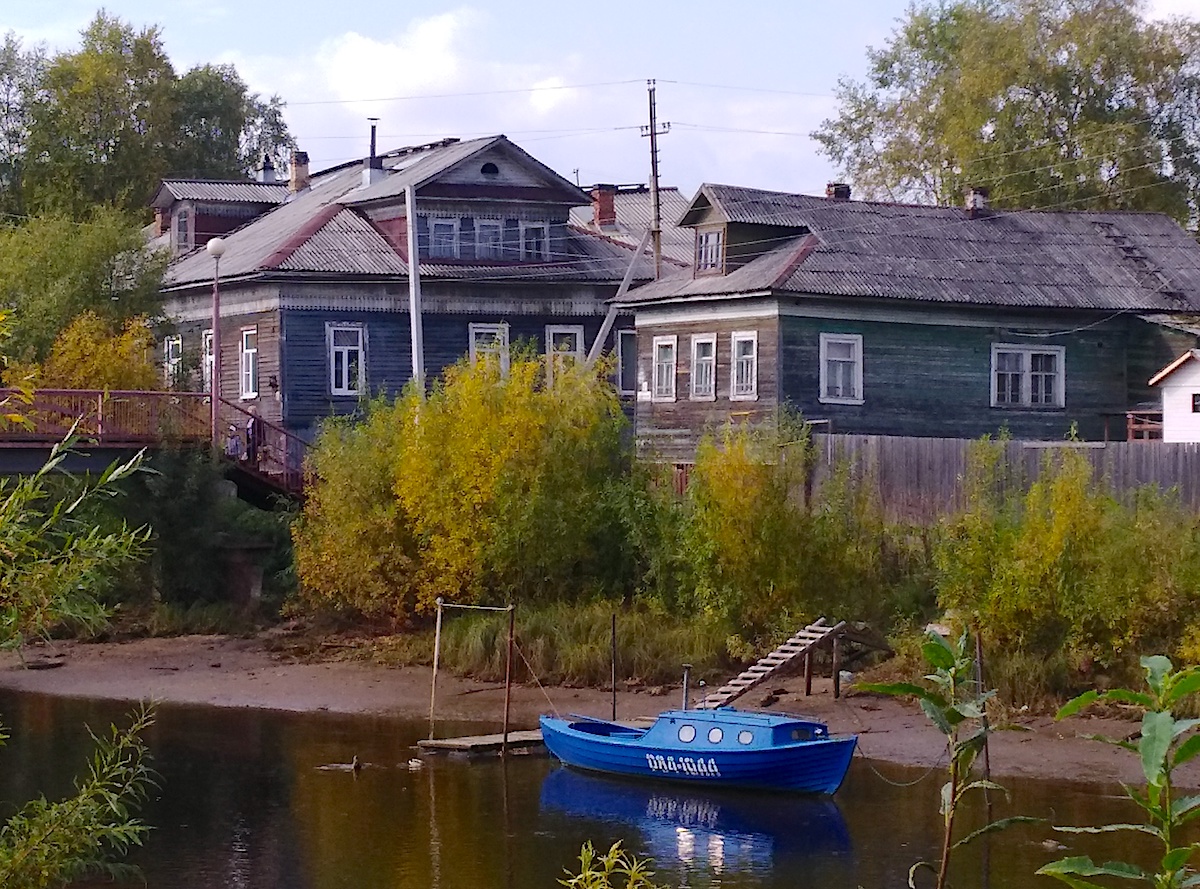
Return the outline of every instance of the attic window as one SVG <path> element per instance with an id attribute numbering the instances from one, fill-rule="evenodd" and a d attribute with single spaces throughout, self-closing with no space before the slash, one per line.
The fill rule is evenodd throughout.
<path id="1" fill-rule="evenodd" d="M 480 170 L 482 175 L 490 177 L 499 176 L 499 171 L 498 166 L 492 162 L 488 162 L 483 164 Z"/>

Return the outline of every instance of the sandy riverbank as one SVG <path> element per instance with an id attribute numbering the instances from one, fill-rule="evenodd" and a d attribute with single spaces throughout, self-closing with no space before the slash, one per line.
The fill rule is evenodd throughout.
<path id="1" fill-rule="evenodd" d="M 15 654 L 0 655 L 0 688 L 68 696 L 281 710 L 380 714 L 419 719 L 428 715 L 430 672 L 421 668 L 391 668 L 356 662 L 307 663 L 270 651 L 261 640 L 211 636 L 90 644 L 68 642 L 26 652 L 26 658 L 63 662 L 55 669 L 24 670 Z M 1142 770 L 1132 755 L 1079 736 L 1093 732 L 1126 737 L 1137 731 L 1136 722 L 1108 719 L 1074 719 L 1061 723 L 1040 716 L 994 734 L 990 757 L 994 774 L 1098 782 L 1138 782 Z M 829 723 L 832 731 L 858 733 L 861 751 L 869 758 L 910 765 L 933 766 L 943 754 L 942 736 L 929 725 L 915 704 L 851 692 L 835 701 L 828 679 L 815 681 L 813 695 L 805 698 L 801 678 L 770 683 L 769 691 L 785 690 L 771 708 L 814 715 Z M 611 694 L 603 690 L 521 686 L 513 691 L 514 728 L 533 728 L 539 713 L 555 711 L 608 716 Z M 438 718 L 498 722 L 503 709 L 504 687 L 444 675 L 439 679 Z M 622 718 L 651 715 L 680 703 L 678 689 L 662 694 L 627 691 L 618 694 L 618 713 Z M 1200 788 L 1200 762 L 1194 762 L 1178 773 L 1183 785 Z M 753 692 L 745 700 L 745 706 L 760 706 L 766 692 Z"/>

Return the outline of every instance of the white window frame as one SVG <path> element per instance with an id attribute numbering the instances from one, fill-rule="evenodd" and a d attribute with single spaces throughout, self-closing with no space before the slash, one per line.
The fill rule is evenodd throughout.
<path id="1" fill-rule="evenodd" d="M 204 328 L 201 334 L 201 372 L 203 391 L 210 394 L 212 390 L 214 356 L 213 351 L 213 328 Z"/>
<path id="2" fill-rule="evenodd" d="M 652 343 L 651 361 L 652 369 L 651 400 L 655 402 L 676 402 L 677 385 L 676 385 L 678 365 L 678 337 L 674 335 L 654 336 Z M 671 369 L 668 380 L 662 381 L 670 385 L 660 385 L 658 354 L 660 346 L 670 346 L 672 353 Z"/>
<path id="3" fill-rule="evenodd" d="M 240 328 L 239 341 L 240 346 L 239 355 L 239 396 L 243 401 L 258 398 L 259 366 L 258 326 L 253 326 Z M 253 335 L 256 341 L 252 349 L 247 347 L 247 335 Z"/>
<path id="4" fill-rule="evenodd" d="M 183 205 L 176 208 L 172 221 L 172 242 L 178 251 L 183 252 L 190 250 L 194 240 L 194 229 L 192 209 L 189 205 Z"/>
<path id="5" fill-rule="evenodd" d="M 584 325 L 547 325 L 545 329 L 545 343 L 547 355 L 558 356 L 567 355 L 578 361 L 582 361 L 585 355 L 584 346 Z M 569 351 L 561 351 L 553 349 L 553 338 L 559 335 L 573 335 L 575 343 L 575 348 Z"/>
<path id="6" fill-rule="evenodd" d="M 492 353 L 492 349 L 482 350 L 477 347 L 477 339 L 480 334 L 495 334 L 500 346 L 495 351 L 499 356 L 501 374 L 507 374 L 509 367 L 509 324 L 503 323 L 469 323 L 469 360 L 473 363 L 484 355 Z"/>
<path id="7" fill-rule="evenodd" d="M 753 401 L 758 399 L 757 385 L 758 379 L 758 331 L 735 331 L 731 333 L 730 340 L 731 345 L 730 360 L 730 401 Z M 737 348 L 738 342 L 750 342 L 753 346 L 750 363 L 749 386 L 738 389 L 739 378 Z"/>
<path id="8" fill-rule="evenodd" d="M 493 260 L 502 260 L 504 256 L 504 224 L 502 220 L 490 219 L 475 219 L 475 237 L 476 259 Z M 494 255 L 483 255 L 484 243 L 481 238 L 484 227 L 496 230 L 497 236 Z"/>
<path id="9" fill-rule="evenodd" d="M 628 328 L 616 330 L 617 366 L 617 386 L 619 394 L 625 396 L 635 396 L 637 391 L 637 364 L 638 360 L 637 347 L 637 333 L 635 329 Z M 623 378 L 622 370 L 630 360 L 633 364 L 633 388 L 626 389 L 622 386 Z"/>
<path id="10" fill-rule="evenodd" d="M 1066 375 L 1065 354 L 1066 350 L 1064 346 L 1002 343 L 993 343 L 991 351 L 990 402 L 992 407 L 1004 409 L 1059 410 L 1065 408 Z M 1032 402 L 1032 382 L 1031 355 L 1050 354 L 1056 356 L 1056 383 L 1053 403 L 1040 403 L 1036 404 Z M 1021 399 L 1019 403 L 998 401 L 997 368 L 997 360 L 1000 353 L 1016 353 L 1021 355 Z"/>
<path id="11" fill-rule="evenodd" d="M 540 261 L 544 262 L 549 260 L 549 247 L 550 227 L 548 222 L 522 222 L 520 224 L 521 260 L 526 261 Z M 539 255 L 533 256 L 527 248 L 527 232 L 535 229 L 540 230 L 542 235 L 542 248 Z"/>
<path id="12" fill-rule="evenodd" d="M 695 269 L 698 274 L 718 274 L 723 272 L 725 261 L 725 230 L 723 226 L 719 228 L 697 229 L 695 237 Z"/>
<path id="13" fill-rule="evenodd" d="M 691 336 L 691 345 L 689 391 L 689 399 L 695 401 L 715 401 L 717 389 L 717 335 L 713 333 L 695 335 Z M 712 348 L 712 353 L 708 361 L 710 365 L 710 377 L 707 391 L 700 391 L 697 386 L 699 362 L 698 346 L 702 344 L 709 344 Z"/>
<path id="14" fill-rule="evenodd" d="M 174 334 L 163 338 L 163 367 L 164 379 L 169 386 L 174 386 L 180 383 L 179 375 L 182 367 L 182 335 Z"/>
<path id="15" fill-rule="evenodd" d="M 859 334 L 821 333 L 820 334 L 819 359 L 819 403 L 859 405 L 864 403 L 863 374 L 864 362 L 863 337 Z M 847 344 L 852 344 L 855 350 L 854 377 L 853 383 L 856 397 L 827 396 L 828 372 L 828 347 L 832 344 Z"/>
<path id="16" fill-rule="evenodd" d="M 458 259 L 460 255 L 460 222 L 459 218 L 443 217 L 428 217 L 429 236 L 429 259 Z M 434 253 L 435 240 L 434 236 L 435 226 L 449 226 L 453 229 L 451 253 Z"/>
<path id="17" fill-rule="evenodd" d="M 358 322 L 326 322 L 326 337 L 329 374 L 329 390 L 331 395 L 355 397 L 359 396 L 364 392 L 366 384 L 367 338 L 366 324 Z M 348 372 L 349 362 L 349 352 L 358 351 L 357 375 L 353 386 L 339 384 L 336 374 L 337 363 L 335 359 L 338 352 L 343 353 L 342 367 L 346 377 L 345 383 L 350 383 Z M 335 343 L 335 333 L 348 331 L 356 333 L 358 337 L 357 346 L 340 346 Z"/>

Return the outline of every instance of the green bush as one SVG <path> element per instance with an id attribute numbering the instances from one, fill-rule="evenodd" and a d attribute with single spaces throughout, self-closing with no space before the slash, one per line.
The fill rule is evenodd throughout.
<path id="1" fill-rule="evenodd" d="M 455 602 L 551 601 L 595 593 L 622 594 L 632 589 L 632 558 L 623 517 L 628 512 L 625 419 L 603 368 L 559 367 L 547 385 L 542 358 L 518 354 L 504 374 L 495 361 L 464 362 L 447 370 L 427 398 L 411 388 L 395 402 L 375 401 L 362 424 L 333 422 L 317 441 L 312 460 L 314 475 L 302 517 L 295 530 L 297 564 L 305 607 L 349 609 L 370 617 L 403 621 L 415 614 L 430 614 L 439 595 Z"/>
<path id="2" fill-rule="evenodd" d="M 1037 479 L 1025 490 L 1003 478 L 996 445 L 984 442 L 973 455 L 968 508 L 947 521 L 935 554 L 939 603 L 983 631 L 995 670 L 1006 672 L 1010 685 L 996 681 L 1008 697 L 1069 691 L 1068 685 L 1096 669 L 1120 679 L 1136 678 L 1140 654 L 1159 649 L 1184 654 L 1199 625 L 1194 617 L 1200 596 L 1200 520 L 1168 493 L 1144 487 L 1121 499 L 1093 475 L 1088 458 L 1070 447 L 1047 455 Z M 996 666 L 996 657 L 1012 660 L 1012 667 Z M 1021 675 L 1028 676 L 1024 690 L 1014 684 Z"/>

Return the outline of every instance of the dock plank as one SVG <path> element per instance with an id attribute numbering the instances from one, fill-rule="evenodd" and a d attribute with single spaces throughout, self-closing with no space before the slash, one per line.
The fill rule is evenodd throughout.
<path id="1" fill-rule="evenodd" d="M 419 740 L 418 747 L 424 750 L 476 754 L 499 752 L 503 743 L 503 735 L 499 733 L 485 735 Z M 533 748 L 543 744 L 541 730 L 524 730 L 522 731 L 510 731 L 508 735 L 508 748 L 512 750 Z"/>

